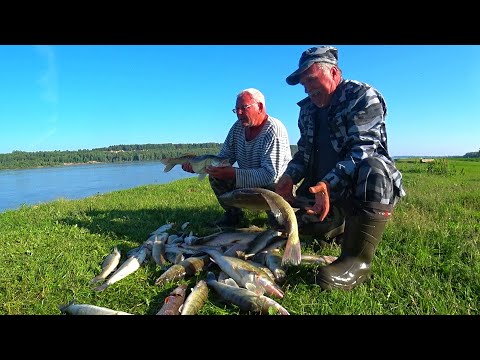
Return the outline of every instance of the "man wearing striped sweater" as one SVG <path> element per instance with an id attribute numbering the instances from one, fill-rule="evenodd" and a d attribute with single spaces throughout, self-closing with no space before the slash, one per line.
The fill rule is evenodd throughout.
<path id="1" fill-rule="evenodd" d="M 229 131 L 218 156 L 229 158 L 231 166 L 223 167 L 208 167 L 209 181 L 218 201 L 225 211 L 224 215 L 214 223 L 218 226 L 235 227 L 240 223 L 243 217 L 243 209 L 229 206 L 223 203 L 217 196 L 238 188 L 252 188 L 257 187 L 266 188 L 273 191 L 278 180 L 286 169 L 289 162 L 292 158 L 288 134 L 285 126 L 281 121 L 267 114 L 264 95 L 258 90 L 253 88 L 248 88 L 238 93 L 235 107 L 232 111 L 236 114 L 237 120 L 232 126 Z M 189 164 L 187 163 L 182 165 L 183 170 L 191 172 Z M 234 167 L 235 162 L 238 166 Z"/>

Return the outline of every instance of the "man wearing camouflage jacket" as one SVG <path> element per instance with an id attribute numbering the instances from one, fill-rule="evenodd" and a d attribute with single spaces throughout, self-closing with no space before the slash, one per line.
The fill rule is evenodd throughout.
<path id="1" fill-rule="evenodd" d="M 308 97 L 299 102 L 300 111 L 298 123 L 300 134 L 298 149 L 274 190 L 294 206 L 301 208 L 297 213 L 300 234 L 321 234 L 331 238 L 342 233 L 341 254 L 337 260 L 331 264 L 320 268 L 316 281 L 323 289 L 335 288 L 349 290 L 366 280 L 370 274 L 370 266 L 386 225 L 398 200 L 405 195 L 401 175 L 388 152 L 385 119 L 387 110 L 384 98 L 376 89 L 365 83 L 343 79 L 341 70 L 338 66 L 338 50 L 332 46 L 312 47 L 302 53 L 298 69 L 287 78 L 288 85 L 303 84 Z M 295 184 L 300 186 L 294 191 Z"/>

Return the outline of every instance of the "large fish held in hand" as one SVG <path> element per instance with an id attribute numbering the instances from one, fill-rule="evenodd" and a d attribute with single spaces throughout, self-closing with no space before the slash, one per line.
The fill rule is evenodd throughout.
<path id="1" fill-rule="evenodd" d="M 240 208 L 255 210 L 271 210 L 279 224 L 283 226 L 288 236 L 282 260 L 282 265 L 288 264 L 299 265 L 301 261 L 301 247 L 299 237 L 297 219 L 294 211 L 290 204 L 281 196 L 273 191 L 262 188 L 240 188 L 220 195 L 219 198 L 227 205 Z"/>
<path id="2" fill-rule="evenodd" d="M 214 155 L 202 155 L 198 156 L 191 154 L 187 154 L 181 157 L 173 158 L 175 157 L 161 159 L 160 162 L 165 165 L 164 172 L 168 172 L 176 165 L 180 165 L 187 162 L 191 164 L 192 169 L 195 173 L 199 174 L 198 179 L 203 180 L 207 174 L 205 169 L 209 166 L 219 167 L 223 167 L 230 166 L 229 158 L 224 158 Z"/>

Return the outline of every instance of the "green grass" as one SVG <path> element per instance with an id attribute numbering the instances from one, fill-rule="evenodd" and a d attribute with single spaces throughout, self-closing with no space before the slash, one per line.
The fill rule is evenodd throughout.
<path id="1" fill-rule="evenodd" d="M 196 234 L 205 235 L 216 231 L 207 225 L 223 213 L 206 180 L 199 182 L 195 177 L 162 185 L 151 185 L 99 195 L 80 200 L 59 200 L 35 206 L 27 206 L 0 214 L 0 314 L 50 315 L 60 313 L 58 306 L 72 300 L 140 315 L 153 315 L 160 309 L 166 296 L 178 284 L 172 283 L 160 287 L 153 284 L 162 271 L 151 262 L 99 294 L 88 283 L 100 270 L 104 258 L 118 245 L 124 260 L 127 250 L 142 244 L 151 232 L 167 222 L 176 222 L 171 232 L 178 231 L 181 224 L 190 220 L 190 227 Z M 433 164 L 423 164 L 411 160 L 396 162 L 403 174 L 407 196 L 398 205 L 388 225 L 373 262 L 373 278 L 349 292 L 337 291 L 323 292 L 313 281 L 316 265 L 304 265 L 288 268 L 288 280 L 283 286 L 285 297 L 279 301 L 292 315 L 329 314 L 373 314 L 392 315 L 415 314 L 422 315 L 441 314 L 466 315 L 479 314 L 480 276 L 480 161 L 450 160 Z M 221 302 L 214 291 L 210 290 L 208 301 L 199 313 L 205 315 L 233 315 L 242 313 L 233 305 Z M 267 228 L 266 214 L 247 211 L 246 225 L 252 224 Z M 340 248 L 334 245 L 326 245 L 315 253 L 339 256 Z M 315 239 L 301 237 L 304 253 L 314 253 Z M 206 274 L 202 273 L 182 281 L 192 286 Z"/>

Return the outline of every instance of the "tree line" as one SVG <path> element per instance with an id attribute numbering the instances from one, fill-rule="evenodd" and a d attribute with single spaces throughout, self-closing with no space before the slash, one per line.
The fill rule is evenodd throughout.
<path id="1" fill-rule="evenodd" d="M 33 152 L 17 151 L 7 154 L 0 154 L 0 170 L 11 169 L 20 169 L 40 167 L 49 167 L 62 166 L 70 164 L 97 163 L 110 163 L 144 161 L 158 161 L 164 158 L 182 156 L 186 154 L 204 155 L 209 154 L 217 154 L 220 150 L 222 143 L 174 144 L 172 143 L 156 144 L 115 145 L 107 147 L 90 149 L 82 149 L 75 151 L 41 151 Z M 291 144 L 292 154 L 296 152 L 297 146 Z"/>

